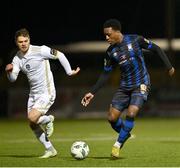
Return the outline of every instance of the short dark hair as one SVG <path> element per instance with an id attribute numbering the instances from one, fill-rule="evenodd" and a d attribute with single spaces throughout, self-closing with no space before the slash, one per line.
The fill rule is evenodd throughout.
<path id="1" fill-rule="evenodd" d="M 15 34 L 15 42 L 19 36 L 22 36 L 30 38 L 30 36 L 29 32 L 26 28 L 22 28 L 18 30 L 17 30 Z"/>
<path id="2" fill-rule="evenodd" d="M 112 27 L 112 29 L 121 31 L 121 24 L 119 20 L 115 19 L 109 19 L 105 21 L 103 27 L 104 28 Z"/>

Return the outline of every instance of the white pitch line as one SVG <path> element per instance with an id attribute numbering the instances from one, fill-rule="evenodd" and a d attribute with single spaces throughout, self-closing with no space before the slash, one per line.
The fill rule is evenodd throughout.
<path id="1" fill-rule="evenodd" d="M 80 139 L 78 140 L 91 141 L 108 141 L 115 140 L 118 138 L 114 136 L 109 137 L 107 136 L 103 136 L 101 137 L 81 137 L 77 138 L 79 137 L 71 138 L 53 138 L 52 141 L 55 142 L 69 142 L 74 141 Z M 130 140 L 135 139 L 137 140 L 135 141 L 180 141 L 180 137 L 153 137 L 155 138 L 149 137 L 135 137 L 137 136 L 133 134 L 132 136 L 131 134 Z M 9 140 L 11 139 L 3 140 L 5 141 L 0 140 L 0 144 L 1 142 L 6 143 L 24 143 L 22 142 L 36 143 L 37 141 L 37 139 L 35 138 L 30 139 L 22 138 L 23 139 Z"/>
<path id="2" fill-rule="evenodd" d="M 54 142 L 69 142 L 79 139 L 86 141 L 106 141 L 113 140 L 116 138 L 114 137 L 98 137 L 84 138 L 80 137 L 82 138 L 77 138 L 78 137 L 74 138 L 55 138 L 51 140 Z M 24 139 L 9 140 L 5 140 L 6 143 L 20 143 L 27 142 L 32 143 L 37 142 L 37 140 L 32 138 L 33 139 L 28 139 L 22 138 Z"/>

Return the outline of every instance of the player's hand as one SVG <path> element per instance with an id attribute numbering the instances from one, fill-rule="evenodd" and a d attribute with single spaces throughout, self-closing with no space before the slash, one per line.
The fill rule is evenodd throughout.
<path id="1" fill-rule="evenodd" d="M 80 70 L 79 66 L 78 68 L 77 66 L 76 70 L 72 70 L 72 74 L 70 76 L 76 75 Z"/>
<path id="2" fill-rule="evenodd" d="M 86 107 L 90 102 L 92 98 L 93 100 L 94 95 L 92 93 L 89 93 L 85 94 L 85 95 L 81 101 L 81 104 Z"/>
<path id="3" fill-rule="evenodd" d="M 13 68 L 13 64 L 7 64 L 5 68 L 5 70 L 7 73 L 12 72 Z"/>
<path id="4" fill-rule="evenodd" d="M 173 66 L 169 71 L 170 72 L 168 72 L 170 76 L 173 76 L 175 72 L 175 70 Z"/>

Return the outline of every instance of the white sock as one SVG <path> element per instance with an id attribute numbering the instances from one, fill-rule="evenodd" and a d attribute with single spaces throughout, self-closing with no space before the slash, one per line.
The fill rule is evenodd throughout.
<path id="1" fill-rule="evenodd" d="M 47 150 L 54 151 L 56 149 L 52 146 L 47 149 Z"/>
<path id="2" fill-rule="evenodd" d="M 44 115 L 40 117 L 37 123 L 38 124 L 45 124 L 49 122 L 50 122 L 50 117 L 46 115 Z"/>
<path id="3" fill-rule="evenodd" d="M 121 144 L 121 142 L 120 144 L 117 140 L 114 145 L 116 147 L 120 148 Z"/>
<path id="4" fill-rule="evenodd" d="M 45 134 L 46 133 L 42 133 L 40 137 L 39 136 L 39 140 L 45 147 L 47 149 L 53 146 L 52 145 L 51 143 L 47 138 Z"/>

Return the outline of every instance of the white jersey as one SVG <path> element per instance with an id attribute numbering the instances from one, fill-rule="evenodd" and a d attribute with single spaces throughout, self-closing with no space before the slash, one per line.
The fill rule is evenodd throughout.
<path id="1" fill-rule="evenodd" d="M 52 94 L 53 91 L 55 94 L 55 89 L 53 75 L 51 70 L 50 67 L 49 59 L 59 59 L 58 55 L 57 54 L 57 50 L 54 50 L 44 45 L 42 46 L 38 46 L 30 45 L 28 52 L 24 55 L 22 56 L 21 52 L 19 50 L 13 59 L 12 63 L 13 65 L 13 70 L 12 74 L 15 74 L 13 81 L 16 80 L 17 77 L 19 73 L 19 71 L 22 71 L 25 75 L 26 73 L 29 82 L 30 88 L 30 95 L 39 94 Z M 68 67 L 68 71 L 71 72 L 71 68 L 69 64 Z M 68 73 L 66 69 L 65 69 L 67 74 Z"/>

